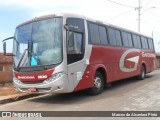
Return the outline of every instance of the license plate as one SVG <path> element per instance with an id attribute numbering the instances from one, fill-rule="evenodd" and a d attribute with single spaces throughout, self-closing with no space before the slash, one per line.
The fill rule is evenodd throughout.
<path id="1" fill-rule="evenodd" d="M 37 92 L 37 89 L 35 88 L 28 88 L 28 91 L 33 92 Z"/>

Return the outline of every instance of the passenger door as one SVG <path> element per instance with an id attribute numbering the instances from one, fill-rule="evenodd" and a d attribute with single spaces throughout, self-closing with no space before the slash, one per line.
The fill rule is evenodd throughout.
<path id="1" fill-rule="evenodd" d="M 85 51 L 84 47 L 85 45 L 85 36 L 84 21 L 83 19 L 75 18 L 68 18 L 67 21 L 67 25 L 69 28 L 67 35 L 68 35 L 67 38 L 67 60 L 68 76 L 69 82 L 72 82 L 74 86 L 75 88 L 79 82 L 82 78 L 84 71 L 86 67 L 85 61 L 83 60 Z"/>

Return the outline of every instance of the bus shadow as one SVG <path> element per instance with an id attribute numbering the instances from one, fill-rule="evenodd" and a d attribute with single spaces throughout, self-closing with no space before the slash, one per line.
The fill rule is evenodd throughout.
<path id="1" fill-rule="evenodd" d="M 101 99 L 113 98 L 114 97 L 120 97 L 124 95 L 122 94 L 125 94 L 130 91 L 135 89 L 145 84 L 146 84 L 151 81 L 152 75 L 147 75 L 145 80 L 139 80 L 135 77 L 130 78 L 121 80 L 119 81 L 113 82 L 110 87 L 105 87 L 103 92 L 100 95 L 92 96 L 88 94 L 88 90 L 84 90 L 72 93 L 60 94 L 49 94 L 42 96 L 31 99 L 29 101 L 38 103 L 53 104 L 72 104 L 85 103 Z"/>

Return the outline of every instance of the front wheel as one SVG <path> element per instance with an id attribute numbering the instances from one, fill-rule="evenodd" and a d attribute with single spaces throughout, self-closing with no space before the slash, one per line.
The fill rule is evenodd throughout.
<path id="1" fill-rule="evenodd" d="M 98 94 L 102 93 L 104 86 L 104 80 L 103 76 L 100 72 L 96 72 L 95 76 L 94 77 L 94 85 L 91 89 L 90 87 L 89 93 L 90 91 L 90 94 L 94 95 L 98 95 Z"/>
<path id="2" fill-rule="evenodd" d="M 141 70 L 141 74 L 140 72 L 139 78 L 140 80 L 144 80 L 146 77 L 146 71 L 144 66 L 142 64 Z"/>

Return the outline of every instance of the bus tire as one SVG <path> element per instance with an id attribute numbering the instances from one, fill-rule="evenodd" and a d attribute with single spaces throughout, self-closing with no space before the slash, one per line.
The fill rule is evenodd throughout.
<path id="1" fill-rule="evenodd" d="M 101 93 L 102 93 L 102 92 L 104 88 L 104 80 L 103 75 L 99 72 L 97 71 L 94 76 L 94 86 L 93 87 L 89 89 L 89 93 L 92 95 L 97 95 Z"/>
<path id="2" fill-rule="evenodd" d="M 146 70 L 143 64 L 141 67 L 141 71 L 139 76 L 139 80 L 144 80 L 146 77 Z"/>

